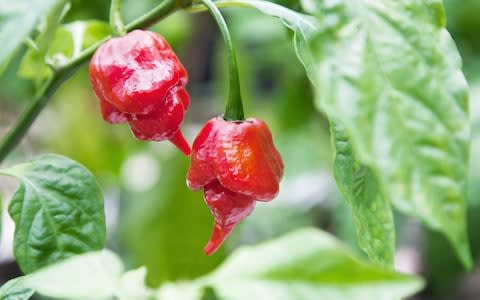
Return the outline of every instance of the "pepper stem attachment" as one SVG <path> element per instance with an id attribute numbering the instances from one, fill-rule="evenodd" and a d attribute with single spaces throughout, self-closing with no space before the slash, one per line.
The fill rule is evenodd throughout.
<path id="1" fill-rule="evenodd" d="M 232 41 L 227 25 L 221 13 L 212 0 L 201 0 L 211 13 L 218 25 L 224 40 L 227 50 L 229 66 L 229 96 L 226 105 L 224 119 L 230 121 L 239 121 L 244 120 L 244 116 L 243 105 L 241 96 L 239 76 L 238 71 L 238 67 L 235 50 Z"/>
<path id="2" fill-rule="evenodd" d="M 110 25 L 111 27 L 117 35 L 124 35 L 127 33 L 123 21 L 121 14 L 121 0 L 111 0 L 109 18 Z"/>

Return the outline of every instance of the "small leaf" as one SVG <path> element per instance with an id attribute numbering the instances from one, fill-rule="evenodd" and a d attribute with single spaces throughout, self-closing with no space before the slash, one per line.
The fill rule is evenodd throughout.
<path id="1" fill-rule="evenodd" d="M 344 130 L 337 124 L 332 123 L 331 128 L 333 141 L 335 150 L 334 174 L 340 189 L 346 200 L 351 205 L 355 222 L 359 245 L 369 256 L 374 261 L 386 265 L 393 265 L 395 246 L 395 230 L 393 216 L 389 202 L 382 196 L 378 188 L 376 179 L 371 170 L 355 161 L 351 144 Z"/>
<path id="2" fill-rule="evenodd" d="M 120 279 L 123 272 L 123 267 L 122 263 L 117 255 L 107 250 L 104 250 L 75 256 L 25 276 L 25 285 L 35 290 L 41 294 L 50 297 L 65 299 L 87 299 L 91 300 L 110 299 L 116 292 L 119 287 Z"/>
<path id="3" fill-rule="evenodd" d="M 232 254 L 213 274 L 199 282 L 212 286 L 220 299 L 230 300 L 251 299 L 261 300 L 273 299 L 280 300 L 295 299 L 299 300 L 322 299 L 336 300 L 340 299 L 351 300 L 392 299 L 407 297 L 422 288 L 422 281 L 417 278 L 401 274 L 377 265 L 368 264 L 355 257 L 336 240 L 327 234 L 315 229 L 304 229 L 289 234 L 281 238 L 253 247 L 245 247 Z"/>
<path id="4" fill-rule="evenodd" d="M 46 55 L 57 28 L 61 20 L 70 6 L 70 3 L 65 1 L 59 1 L 51 10 L 48 15 L 42 23 L 40 34 L 36 38 L 34 43 L 35 47 L 30 47 L 22 60 L 17 74 L 21 77 L 34 80 L 38 87 L 41 83 L 52 74 L 52 70 L 46 65 Z"/>
<path id="5" fill-rule="evenodd" d="M 21 45 L 31 34 L 43 18 L 44 18 L 60 3 L 64 3 L 66 0 L 18 0 L 14 1 L 6 0 L 0 0 L 0 29 L 0 42 L 2 46 L 0 49 L 0 75 L 8 64 L 10 60 Z"/>
<path id="6" fill-rule="evenodd" d="M 0 170 L 0 173 L 17 177 L 20 181 L 20 187 L 14 195 L 9 207 L 9 212 L 16 225 L 14 239 L 14 253 L 21 268 L 26 274 L 50 264 L 74 255 L 103 248 L 105 240 L 105 227 L 103 197 L 99 187 L 93 175 L 81 165 L 63 156 L 48 154 L 40 156 L 29 162 L 21 164 L 9 169 Z"/>
<path id="7" fill-rule="evenodd" d="M 54 39 L 54 43 L 49 50 L 48 57 L 47 59 L 60 66 L 68 60 L 75 58 L 85 49 L 104 39 L 112 33 L 112 31 L 108 23 L 91 19 L 90 21 L 77 21 L 61 26 L 57 31 Z M 59 55 L 63 55 L 62 60 L 58 59 Z"/>
<path id="8" fill-rule="evenodd" d="M 417 217 L 430 227 L 444 234 L 455 248 L 460 259 L 466 267 L 471 267 L 472 263 L 466 231 L 465 208 L 466 181 L 469 152 L 468 87 L 462 71 L 460 56 L 451 37 L 444 27 L 445 18 L 441 1 L 379 0 L 348 1 L 302 0 L 303 8 L 317 17 L 325 27 L 306 40 L 296 40 L 297 54 L 305 65 L 308 74 L 315 87 L 317 105 L 330 119 L 342 124 L 351 140 L 356 159 L 366 165 L 374 174 L 385 197 L 397 208 L 406 213 Z"/>
<path id="9" fill-rule="evenodd" d="M 104 22 L 92 20 L 93 21 L 78 21 L 60 26 L 52 33 L 46 33 L 37 38 L 42 46 L 48 40 L 48 47 L 44 47 L 40 49 L 29 49 L 23 59 L 18 73 L 21 77 L 38 81 L 42 81 L 50 76 L 52 72 L 47 63 L 54 67 L 59 68 L 73 58 L 77 57 L 84 49 L 89 47 L 111 34 L 111 30 L 108 24 Z"/>
<path id="10" fill-rule="evenodd" d="M 25 300 L 29 299 L 33 295 L 35 291 L 25 285 L 24 280 L 25 277 L 19 277 L 12 279 L 5 283 L 0 289 L 0 300 Z"/>

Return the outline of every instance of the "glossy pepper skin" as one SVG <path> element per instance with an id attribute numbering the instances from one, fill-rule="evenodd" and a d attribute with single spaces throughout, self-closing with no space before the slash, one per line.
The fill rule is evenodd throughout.
<path id="1" fill-rule="evenodd" d="M 189 96 L 185 89 L 188 79 L 188 73 L 164 38 L 157 34 L 149 31 L 135 30 L 124 36 L 110 39 L 98 48 L 91 60 L 89 68 L 90 80 L 94 91 L 100 101 L 100 107 L 104 120 L 112 124 L 116 124 L 128 122 L 134 135 L 139 139 L 157 141 L 169 140 L 179 148 L 185 155 L 189 155 L 191 150 L 180 129 L 185 113 L 190 104 Z"/>
<path id="2" fill-rule="evenodd" d="M 190 166 L 187 176 L 187 186 L 193 190 L 204 189 L 204 198 L 214 217 L 214 226 L 210 240 L 204 250 L 208 256 L 213 254 L 222 244 L 237 224 L 249 215 L 253 211 L 256 201 L 268 202 L 275 198 L 279 191 L 279 183 L 283 175 L 283 162 L 279 153 L 273 143 L 271 132 L 263 121 L 253 118 L 237 122 L 227 121 L 220 117 L 209 120 L 198 135 L 193 143 Z"/>

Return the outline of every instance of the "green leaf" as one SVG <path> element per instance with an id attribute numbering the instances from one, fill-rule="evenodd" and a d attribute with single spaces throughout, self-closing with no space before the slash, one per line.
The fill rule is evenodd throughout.
<path id="1" fill-rule="evenodd" d="M 16 225 L 14 239 L 14 254 L 22 270 L 26 273 L 30 273 L 42 267 L 74 255 L 103 248 L 105 241 L 105 227 L 103 197 L 100 189 L 93 175 L 81 165 L 63 156 L 48 154 L 37 157 L 29 162 L 18 165 L 8 169 L 0 170 L 1 174 L 10 175 L 16 177 L 20 180 L 20 186 L 12 198 L 9 208 L 9 212 Z"/>
<path id="2" fill-rule="evenodd" d="M 58 29 L 53 40 L 53 43 L 49 50 L 47 59 L 55 66 L 56 65 L 60 66 L 69 60 L 78 56 L 81 52 L 83 50 L 97 43 L 105 38 L 112 33 L 109 24 L 101 21 L 93 20 L 88 21 L 77 21 L 60 26 Z"/>
<path id="3" fill-rule="evenodd" d="M 71 59 L 77 57 L 82 50 L 91 46 L 111 34 L 111 30 L 108 24 L 100 21 L 93 20 L 91 21 L 78 21 L 60 26 L 53 32 L 42 34 L 36 41 L 42 45 L 47 42 L 48 47 L 41 49 L 31 49 L 27 52 L 22 61 L 18 73 L 21 77 L 34 80 L 40 82 L 49 77 L 52 73 L 51 69 L 48 64 L 54 67 L 60 67 Z"/>
<path id="4" fill-rule="evenodd" d="M 123 273 L 123 264 L 117 255 L 107 250 L 104 250 L 75 256 L 37 271 L 29 275 L 25 276 L 24 284 L 43 295 L 56 298 L 67 299 L 110 299 L 116 292 L 119 287 L 121 277 Z"/>
<path id="5" fill-rule="evenodd" d="M 309 76 L 316 88 L 316 103 L 320 109 L 343 126 L 351 139 L 356 158 L 365 165 L 375 174 L 383 194 L 401 211 L 417 217 L 431 228 L 444 234 L 455 248 L 465 267 L 471 267 L 472 263 L 466 232 L 465 211 L 465 198 L 469 137 L 468 98 L 467 83 L 461 71 L 461 60 L 452 38 L 444 27 L 445 19 L 441 0 L 418 1 L 402 0 L 321 1 L 303 0 L 304 8 L 319 18 L 326 25 L 316 34 L 309 37 L 306 43 L 297 40 L 298 55 L 305 65 Z"/>
<path id="6" fill-rule="evenodd" d="M 0 28 L 3 28 L 0 32 L 0 42 L 2 46 L 0 49 L 0 74 L 4 70 L 15 53 L 19 48 L 32 33 L 39 23 L 44 18 L 58 5 L 65 2 L 65 0 L 19 0 L 15 1 L 5 0 L 0 0 Z"/>
<path id="7" fill-rule="evenodd" d="M 355 160 L 351 144 L 348 137 L 341 126 L 332 122 L 331 127 L 332 137 L 335 150 L 334 172 L 336 180 L 341 191 L 345 198 L 352 208 L 357 234 L 359 245 L 369 256 L 374 261 L 386 265 L 393 266 L 395 247 L 395 229 L 393 217 L 389 202 L 382 195 L 377 185 L 377 181 L 372 171 L 367 167 L 360 164 Z"/>
<path id="8" fill-rule="evenodd" d="M 220 299 L 231 300 L 242 299 L 254 299 L 259 300 L 276 299 L 280 300 L 287 299 L 329 299 L 333 300 L 394 299 L 409 296 L 421 289 L 422 281 L 418 278 L 397 273 L 389 269 L 373 264 L 366 263 L 355 257 L 336 240 L 331 236 L 321 231 L 308 228 L 291 233 L 281 238 L 253 247 L 245 247 L 232 254 L 212 275 L 200 281 L 212 286 Z"/>
<path id="9" fill-rule="evenodd" d="M 29 299 L 33 295 L 35 291 L 25 285 L 24 280 L 25 277 L 19 277 L 12 279 L 5 283 L 0 289 L 0 300 L 25 300 Z"/>

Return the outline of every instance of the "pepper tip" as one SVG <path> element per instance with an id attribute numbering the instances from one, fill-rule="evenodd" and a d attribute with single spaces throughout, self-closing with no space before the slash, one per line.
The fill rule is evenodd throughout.
<path id="1" fill-rule="evenodd" d="M 173 137 L 168 140 L 175 145 L 184 155 L 189 156 L 191 153 L 191 148 L 187 141 L 180 130 L 178 130 L 178 131 Z"/>
<path id="2" fill-rule="evenodd" d="M 233 228 L 233 226 L 229 227 L 222 227 L 216 223 L 215 224 L 210 239 L 207 244 L 204 248 L 204 251 L 207 256 L 210 256 L 214 254 L 222 245 L 225 240 L 231 232 Z"/>

